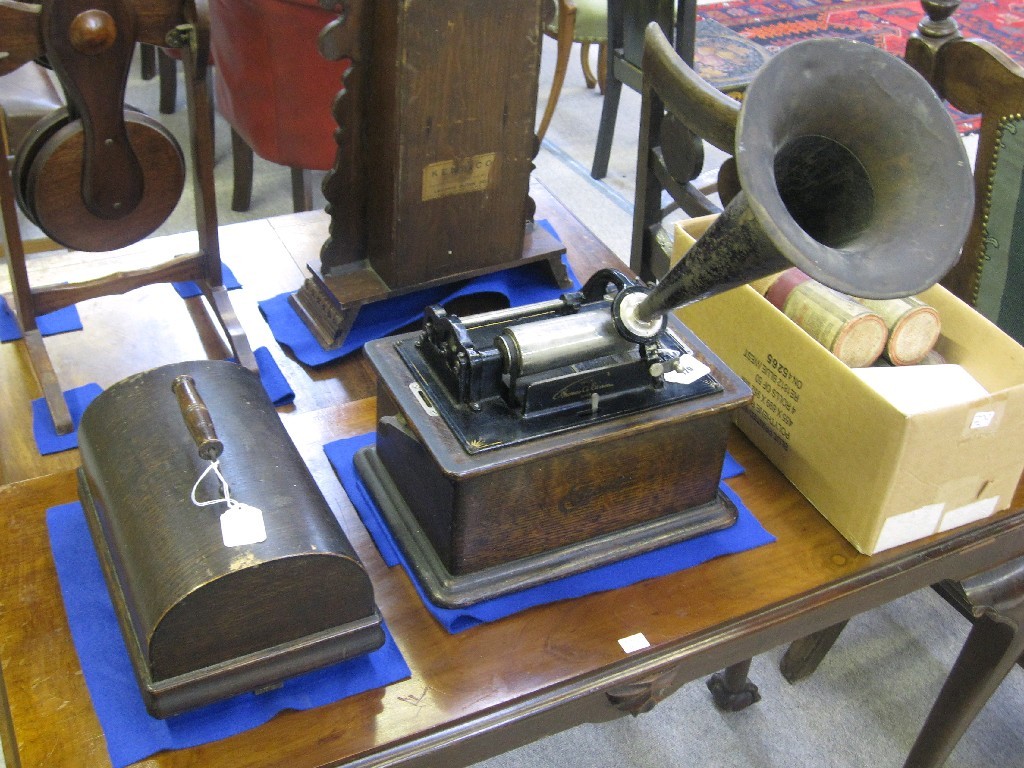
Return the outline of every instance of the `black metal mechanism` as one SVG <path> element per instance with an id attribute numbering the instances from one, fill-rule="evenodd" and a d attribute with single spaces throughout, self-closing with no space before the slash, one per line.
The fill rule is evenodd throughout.
<path id="1" fill-rule="evenodd" d="M 668 330 L 663 317 L 651 325 L 654 334 L 627 337 L 617 324 L 615 308 L 630 297 L 644 298 L 647 287 L 614 269 L 596 272 L 581 290 L 551 301 L 463 318 L 447 314 L 441 306 L 427 307 L 421 335 L 413 342 L 397 341 L 398 352 L 415 375 L 422 392 L 471 454 L 679 401 L 721 391 L 710 370 L 693 380 L 693 351 Z"/>

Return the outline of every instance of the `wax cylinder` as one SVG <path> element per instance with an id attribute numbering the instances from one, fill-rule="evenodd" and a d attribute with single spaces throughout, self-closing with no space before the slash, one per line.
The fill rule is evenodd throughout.
<path id="1" fill-rule="evenodd" d="M 883 352 L 888 336 L 886 324 L 878 314 L 862 304 L 813 280 L 798 269 L 792 268 L 782 273 L 765 293 L 766 299 L 779 309 L 841 361 L 851 367 L 865 367 L 874 363 Z"/>
<path id="2" fill-rule="evenodd" d="M 858 301 L 881 316 L 888 328 L 889 338 L 884 351 L 885 355 L 893 365 L 913 365 L 922 362 L 935 345 L 941 333 L 941 322 L 938 311 L 913 296 L 899 299 L 883 300 L 859 299 Z"/>

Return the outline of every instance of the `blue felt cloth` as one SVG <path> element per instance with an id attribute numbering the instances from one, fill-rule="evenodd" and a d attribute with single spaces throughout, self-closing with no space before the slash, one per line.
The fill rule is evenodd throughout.
<path id="1" fill-rule="evenodd" d="M 491 293 L 504 296 L 509 306 L 517 306 L 558 297 L 568 290 L 577 290 L 580 284 L 569 269 L 569 276 L 573 283 L 574 289 L 561 289 L 552 279 L 547 263 L 537 262 L 490 274 L 467 281 L 452 283 L 364 305 L 360 308 L 353 327 L 341 346 L 334 350 L 325 350 L 315 338 L 289 304 L 289 292 L 257 303 L 279 344 L 290 348 L 299 361 L 310 366 L 319 366 L 340 358 L 362 347 L 366 342 L 392 334 L 420 320 L 425 307 L 434 304 L 444 304 L 463 296 Z"/>
<path id="2" fill-rule="evenodd" d="M 186 299 L 201 295 L 202 291 L 196 283 L 191 281 L 172 282 L 174 289 L 182 299 Z M 237 289 L 241 287 L 240 283 L 227 265 L 222 262 L 222 281 L 225 287 L 229 290 Z"/>
<path id="3" fill-rule="evenodd" d="M 353 457 L 358 450 L 374 442 L 373 433 L 331 442 L 324 449 L 351 501 L 389 567 L 399 563 L 405 568 L 428 610 L 448 632 L 454 634 L 483 623 L 495 621 L 531 607 L 621 587 L 651 578 L 679 571 L 719 556 L 751 549 L 775 541 L 774 537 L 761 526 L 732 490 L 723 483 L 720 488 L 736 505 L 739 511 L 738 522 L 727 529 L 715 532 L 507 595 L 500 596 L 468 607 L 453 609 L 437 606 L 428 599 L 353 464 Z M 742 473 L 742 468 L 729 456 L 723 471 L 723 478 Z"/>
<path id="4" fill-rule="evenodd" d="M 259 374 L 263 387 L 273 404 L 277 406 L 291 403 L 295 399 L 295 394 L 284 375 L 267 347 L 260 347 L 253 352 L 259 369 Z"/>
<path id="5" fill-rule="evenodd" d="M 83 326 L 76 306 L 72 305 L 36 318 L 36 323 L 41 335 L 48 336 L 71 331 L 82 330 Z M 22 338 L 22 332 L 16 316 L 4 297 L 0 295 L 0 342 L 14 341 Z"/>
<path id="6" fill-rule="evenodd" d="M 218 740 L 256 727 L 282 711 L 309 709 L 410 677 L 410 671 L 389 632 L 383 647 L 369 654 L 290 679 L 279 688 L 259 694 L 244 694 L 163 720 L 152 718 L 145 710 L 80 503 L 75 502 L 46 511 L 51 546 L 71 632 L 92 702 L 105 735 L 113 768 L 120 768 L 162 750 L 183 748 Z"/>
<path id="7" fill-rule="evenodd" d="M 58 435 L 44 397 L 32 401 L 33 425 L 33 433 L 40 455 L 46 455 L 76 448 L 78 444 L 77 429 L 82 415 L 87 407 L 103 389 L 95 382 L 63 392 L 75 428 L 68 434 Z"/>
<path id="8" fill-rule="evenodd" d="M 40 454 L 44 455 L 73 449 L 78 446 L 77 428 L 84 410 L 102 390 L 98 384 L 93 383 L 64 392 L 75 429 L 66 435 L 58 435 L 44 398 L 38 398 L 32 402 L 33 420 L 33 434 Z M 293 391 L 270 352 L 265 346 L 254 351 L 262 385 L 275 406 L 292 402 L 295 396 Z"/>

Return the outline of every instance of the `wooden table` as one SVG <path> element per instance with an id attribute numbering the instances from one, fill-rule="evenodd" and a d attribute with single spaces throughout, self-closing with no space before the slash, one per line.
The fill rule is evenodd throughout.
<path id="1" fill-rule="evenodd" d="M 646 710 L 686 682 L 946 578 L 962 578 L 1024 552 L 1024 493 L 1018 490 L 1011 512 L 872 557 L 860 556 L 738 432 L 729 445 L 747 472 L 729 482 L 778 542 L 629 587 L 530 610 L 450 637 L 426 612 L 401 568 L 385 567 L 320 450 L 324 442 L 373 429 L 372 378 L 359 358 L 312 374 L 272 347 L 297 394 L 296 404 L 281 415 L 373 579 L 377 603 L 411 669 L 410 679 L 310 711 L 284 713 L 253 731 L 198 748 L 158 754 L 142 766 L 285 766 L 464 765 L 573 725 Z M 10 484 L 0 488 L 0 651 L 7 696 L 2 734 L 9 766 L 106 766 L 105 746 L 68 632 L 45 528 L 45 509 L 75 499 L 74 453 L 45 458 L 32 457 L 10 425 L 23 429 L 9 396 L 0 408 L 4 421 L 3 467 Z M 63 375 L 108 384 L 126 374 L 127 358 L 149 365 L 183 352 L 203 354 L 202 341 L 186 318 L 153 315 L 156 297 L 144 302 L 131 295 L 82 309 L 88 327 L 77 343 L 63 341 L 54 355 Z M 262 320 L 252 314 L 255 301 L 296 284 L 302 276 L 288 243 L 314 242 L 321 217 L 311 214 L 225 228 L 226 258 L 245 286 L 236 299 L 244 326 L 259 346 Z M 540 193 L 539 205 L 569 245 L 572 262 L 581 278 L 612 256 L 554 201 Z M 2 345 L 2 386 L 19 397 L 33 395 L 31 382 L 17 384 L 17 345 Z M 83 350 L 96 322 L 112 329 L 125 324 L 124 311 L 134 311 L 134 332 Z M 651 647 L 626 655 L 617 640 L 641 632 Z M 245 255 L 232 249 L 236 234 L 252 226 L 255 247 Z"/>

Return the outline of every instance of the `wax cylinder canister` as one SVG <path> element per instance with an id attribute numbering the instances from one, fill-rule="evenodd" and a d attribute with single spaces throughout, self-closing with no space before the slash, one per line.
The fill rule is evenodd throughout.
<path id="1" fill-rule="evenodd" d="M 888 332 L 885 322 L 878 314 L 862 304 L 813 280 L 798 269 L 791 268 L 780 275 L 765 292 L 765 298 L 785 314 L 842 362 L 851 367 L 868 367 L 877 360 L 885 348 Z"/>
<path id="2" fill-rule="evenodd" d="M 914 297 L 882 300 L 858 299 L 860 303 L 880 315 L 887 325 L 889 336 L 884 352 L 889 361 L 896 366 L 920 364 L 933 348 L 941 333 L 941 321 L 938 312 L 932 307 Z"/>

